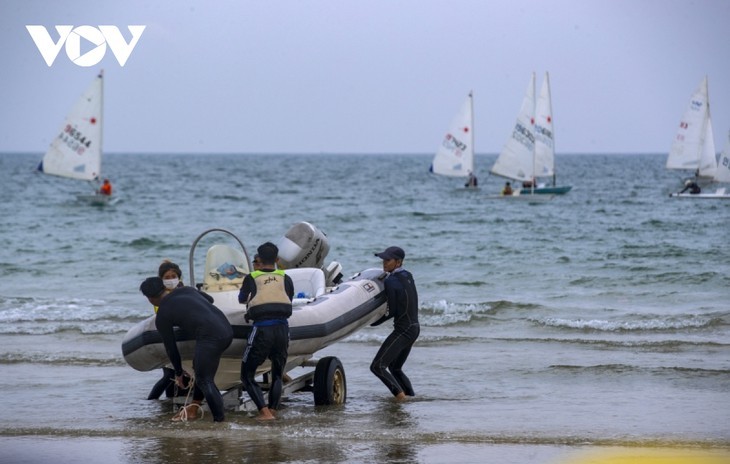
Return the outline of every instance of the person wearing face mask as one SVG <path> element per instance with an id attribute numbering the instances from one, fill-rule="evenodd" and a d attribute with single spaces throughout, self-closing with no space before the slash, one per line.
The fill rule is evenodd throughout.
<path id="1" fill-rule="evenodd" d="M 189 393 L 187 389 L 176 388 L 174 376 L 174 370 L 170 368 L 162 367 L 163 372 L 162 377 L 152 388 L 148 396 L 148 400 L 158 399 L 164 391 L 168 398 L 176 396 L 183 396 Z M 169 260 L 163 260 L 158 269 L 158 275 L 162 280 L 165 288 L 172 291 L 178 288 L 184 287 L 181 268 L 175 263 Z M 200 292 L 209 302 L 213 303 L 214 301 L 212 297 L 206 293 Z M 158 306 L 154 306 L 155 314 L 158 310 Z"/>
<path id="2" fill-rule="evenodd" d="M 174 368 L 162 367 L 162 377 L 152 388 L 148 396 L 148 400 L 158 399 L 165 391 L 167 398 L 176 397 Z M 162 280 L 165 287 L 169 290 L 173 290 L 184 285 L 182 281 L 182 272 L 179 265 L 169 260 L 163 260 L 158 269 L 158 275 Z M 180 389 L 176 394 L 183 395 L 187 394 L 187 389 Z M 154 312 L 158 313 L 158 306 L 153 306 Z"/>
<path id="3" fill-rule="evenodd" d="M 167 289 L 174 290 L 175 288 L 184 286 L 182 279 L 182 272 L 179 266 L 175 263 L 168 260 L 163 260 L 158 269 L 158 275 L 163 281 L 163 283 Z"/>

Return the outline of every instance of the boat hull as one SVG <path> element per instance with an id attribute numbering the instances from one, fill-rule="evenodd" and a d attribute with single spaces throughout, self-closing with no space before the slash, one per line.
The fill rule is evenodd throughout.
<path id="1" fill-rule="evenodd" d="M 699 199 L 730 199 L 730 193 L 726 193 L 726 188 L 718 188 L 715 192 L 709 193 L 700 193 L 696 194 L 686 193 L 671 193 L 668 195 L 672 198 Z"/>
<path id="2" fill-rule="evenodd" d="M 522 188 L 520 192 L 522 195 L 535 194 L 543 194 L 560 195 L 568 193 L 572 188 L 572 186 L 553 186 L 551 187 L 539 187 L 534 189 L 526 188 Z"/>
<path id="3" fill-rule="evenodd" d="M 506 195 L 488 195 L 483 198 L 491 200 L 523 201 L 528 202 L 539 203 L 546 202 L 551 200 L 556 196 L 551 194 L 529 194 L 516 193 L 518 194 Z"/>
<path id="4" fill-rule="evenodd" d="M 77 195 L 77 200 L 80 202 L 86 203 L 93 206 L 104 206 L 112 203 L 112 196 L 108 195 L 96 194 L 89 194 L 87 195 Z"/>
<path id="5" fill-rule="evenodd" d="M 329 292 L 294 308 L 292 316 L 289 320 L 290 334 L 288 369 L 298 366 L 318 351 L 346 337 L 382 317 L 386 309 L 386 300 L 383 283 L 385 273 L 378 269 L 368 269 L 343 282 Z M 234 334 L 233 341 L 223 354 L 215 381 L 219 389 L 227 390 L 239 384 L 241 358 L 252 326 L 244 320 L 246 308 L 237 301 L 238 289 L 211 293 L 215 301 L 215 305 L 222 310 L 232 325 Z M 133 368 L 140 371 L 150 371 L 170 364 L 161 338 L 155 327 L 155 316 L 151 316 L 132 327 L 122 341 L 122 351 L 125 361 Z M 195 346 L 195 339 L 176 329 L 175 336 L 185 369 L 192 373 L 192 362 Z M 268 362 L 260 367 L 259 371 L 264 372 L 269 369 Z"/>

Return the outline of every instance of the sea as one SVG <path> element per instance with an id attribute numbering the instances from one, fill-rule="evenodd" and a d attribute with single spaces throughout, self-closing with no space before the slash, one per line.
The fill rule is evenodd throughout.
<path id="1" fill-rule="evenodd" d="M 479 189 L 464 189 L 462 180 L 429 174 L 430 154 L 106 154 L 102 171 L 113 182 L 115 203 L 101 207 L 78 202 L 75 195 L 89 193 L 93 185 L 36 173 L 41 153 L 0 154 L 0 463 L 12 463 L 502 463 L 656 462 L 658 454 L 674 463 L 730 463 L 730 201 L 669 198 L 681 185 L 682 173 L 665 170 L 666 154 L 557 155 L 557 184 L 574 186 L 568 194 L 539 203 L 493 199 L 505 180 L 487 174 L 496 156 L 476 155 Z M 208 415 L 197 421 L 172 423 L 173 401 L 145 399 L 161 372 L 138 372 L 124 363 L 121 340 L 133 325 L 154 313 L 138 286 L 165 258 L 179 263 L 189 284 L 191 245 L 200 234 L 215 227 L 230 231 L 244 243 L 250 255 L 264 241 L 277 241 L 297 222 L 307 221 L 326 234 L 331 249 L 324 262 L 339 261 L 345 277 L 382 264 L 373 254 L 395 244 L 406 251 L 404 266 L 413 273 L 419 293 L 421 334 L 404 368 L 415 386 L 415 398 L 397 403 L 368 367 L 391 325 L 364 328 L 316 355 L 339 357 L 346 372 L 347 402 L 342 406 L 315 407 L 311 392 L 288 395 L 277 421 L 261 425 L 246 411 L 227 410 L 226 422 L 216 425 Z M 201 274 L 205 247 L 193 257 L 193 273 Z"/>

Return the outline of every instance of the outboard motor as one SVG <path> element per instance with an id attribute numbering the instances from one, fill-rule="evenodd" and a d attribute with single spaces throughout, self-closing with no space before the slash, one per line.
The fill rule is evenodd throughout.
<path id="1" fill-rule="evenodd" d="M 293 225 L 286 233 L 276 244 L 279 250 L 279 267 L 283 269 L 301 268 L 306 267 L 323 268 L 324 260 L 329 251 L 329 245 L 325 234 L 308 222 L 300 222 Z"/>

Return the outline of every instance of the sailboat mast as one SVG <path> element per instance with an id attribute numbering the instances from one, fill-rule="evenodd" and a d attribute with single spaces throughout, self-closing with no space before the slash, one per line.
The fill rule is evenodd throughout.
<path id="1" fill-rule="evenodd" d="M 552 170 L 553 170 L 552 183 L 553 187 L 557 185 L 556 182 L 555 155 L 555 151 L 556 152 L 554 143 L 556 139 L 555 133 L 555 129 L 554 124 L 551 124 L 552 148 L 553 159 L 553 163 Z M 551 89 L 549 79 L 549 72 L 545 71 L 545 80 L 547 84 L 547 93 L 549 105 L 549 116 L 552 123 L 553 119 L 552 101 L 551 94 Z"/>
<path id="2" fill-rule="evenodd" d="M 700 178 L 700 171 L 702 167 L 702 161 L 707 132 L 707 126 L 710 120 L 710 106 L 709 89 L 708 78 L 706 74 L 704 83 L 705 91 L 705 117 L 703 118 L 702 129 L 700 133 L 700 142 L 698 146 L 697 155 L 697 169 L 695 173 L 695 177 Z"/>
<path id="3" fill-rule="evenodd" d="M 101 69 L 99 75 L 101 91 L 99 96 L 100 100 L 100 111 L 99 116 L 100 120 L 99 123 L 103 128 L 104 124 L 104 82 L 103 75 L 105 70 Z M 99 176 L 101 176 L 102 169 L 103 147 L 103 129 L 99 135 L 99 151 L 100 155 L 99 160 Z"/>
<path id="4" fill-rule="evenodd" d="M 536 182 L 536 166 L 537 162 L 536 157 L 536 143 L 533 143 L 532 171 L 531 182 L 531 193 L 535 194 L 534 193 L 535 186 Z M 533 102 L 532 115 L 530 121 L 530 131 L 534 134 L 535 119 L 536 109 L 536 101 L 533 96 Z M 535 78 L 536 74 L 533 70 L 532 77 L 532 95 L 535 96 Z"/>
<path id="5" fill-rule="evenodd" d="M 474 122 L 473 97 L 473 90 L 470 90 L 469 96 L 470 108 L 470 114 L 471 118 L 470 123 L 470 143 L 472 148 L 471 153 L 472 151 L 472 175 L 476 176 L 476 166 L 475 159 L 476 155 L 474 142 L 475 140 L 474 131 L 475 133 Z"/>

